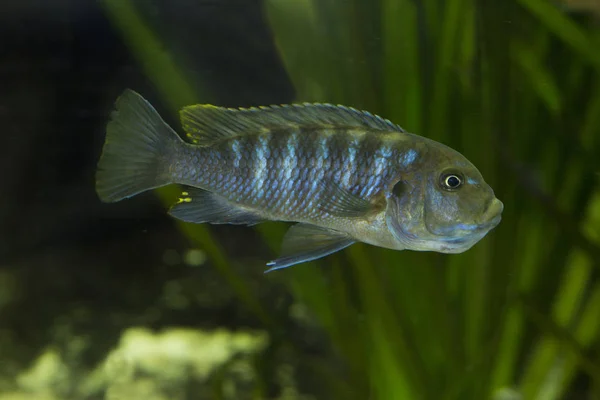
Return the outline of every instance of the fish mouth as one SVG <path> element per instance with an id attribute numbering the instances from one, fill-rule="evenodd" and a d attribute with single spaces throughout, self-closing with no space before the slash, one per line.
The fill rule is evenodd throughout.
<path id="1" fill-rule="evenodd" d="M 459 226 L 465 236 L 447 239 L 444 241 L 450 244 L 459 244 L 472 240 L 476 237 L 483 237 L 488 232 L 495 228 L 501 222 L 504 206 L 502 202 L 496 198 L 494 198 L 488 204 L 481 218 L 481 222 L 471 225 L 467 224 Z"/>
<path id="2" fill-rule="evenodd" d="M 484 221 L 481 225 L 482 228 L 492 229 L 497 226 L 500 222 L 502 218 L 502 214 L 504 207 L 503 203 L 497 198 L 493 198 L 490 202 L 485 211 L 482 220 Z"/>
<path id="3" fill-rule="evenodd" d="M 433 227 L 426 223 L 423 228 L 427 231 L 422 233 L 429 233 L 424 237 L 420 237 L 418 233 L 414 233 L 400 222 L 400 220 L 392 216 L 388 215 L 386 220 L 389 228 L 396 240 L 412 250 L 425 251 L 436 251 L 444 253 L 461 253 L 469 249 L 481 239 L 501 222 L 504 206 L 502 202 L 496 198 L 492 198 L 488 203 L 479 221 L 460 223 L 444 227 Z"/>

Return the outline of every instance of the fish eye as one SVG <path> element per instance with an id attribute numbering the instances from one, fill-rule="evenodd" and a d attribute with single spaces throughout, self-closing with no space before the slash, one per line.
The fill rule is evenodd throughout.
<path id="1" fill-rule="evenodd" d="M 456 173 L 446 173 L 441 176 L 441 184 L 444 189 L 449 190 L 455 190 L 459 188 L 463 183 L 463 179 L 461 175 Z"/>

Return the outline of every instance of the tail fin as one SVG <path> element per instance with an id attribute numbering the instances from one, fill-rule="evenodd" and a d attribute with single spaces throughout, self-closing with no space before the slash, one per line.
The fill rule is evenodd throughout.
<path id="1" fill-rule="evenodd" d="M 107 126 L 107 131 L 104 147 L 99 161 L 96 177 L 96 190 L 99 197 L 103 202 L 115 202 L 135 195 L 141 192 L 169 184 L 169 178 L 166 173 L 167 169 L 164 164 L 169 158 L 169 154 L 181 139 L 162 119 L 155 109 L 144 98 L 134 91 L 128 89 L 116 100 L 116 110 Z"/>

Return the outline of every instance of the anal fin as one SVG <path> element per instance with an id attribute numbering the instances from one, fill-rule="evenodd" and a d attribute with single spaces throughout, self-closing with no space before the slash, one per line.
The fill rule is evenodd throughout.
<path id="1" fill-rule="evenodd" d="M 183 191 L 178 203 L 172 206 L 169 211 L 170 215 L 185 222 L 219 224 L 255 225 L 264 221 L 264 218 L 233 203 L 221 196 L 199 188 L 189 187 Z"/>
<path id="2" fill-rule="evenodd" d="M 355 243 L 355 240 L 343 233 L 333 230 L 303 223 L 298 223 L 290 228 L 284 236 L 280 258 L 266 264 L 270 267 L 265 273 L 284 268 L 300 263 L 309 261 L 321 258 L 343 249 Z"/>

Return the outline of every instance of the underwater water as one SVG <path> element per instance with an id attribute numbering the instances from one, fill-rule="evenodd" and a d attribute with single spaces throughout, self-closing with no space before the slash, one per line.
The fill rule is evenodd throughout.
<path id="1" fill-rule="evenodd" d="M 594 2 L 531 0 L 75 0 L 5 0 L 0 3 L 0 327 L 0 400 L 190 400 L 429 399 L 517 400 L 600 399 L 600 10 Z M 415 133 L 455 148 L 475 164 L 504 205 L 501 223 L 469 250 L 459 254 L 391 250 L 360 243 L 321 259 L 264 274 L 267 262 L 277 256 L 289 223 L 273 222 L 252 226 L 189 224 L 168 216 L 167 209 L 182 192 L 175 184 L 113 204 L 101 203 L 95 189 L 95 175 L 114 101 L 128 87 L 143 95 L 176 131 L 181 133 L 178 110 L 202 102 L 232 108 L 301 102 L 328 102 L 371 111 Z"/>

